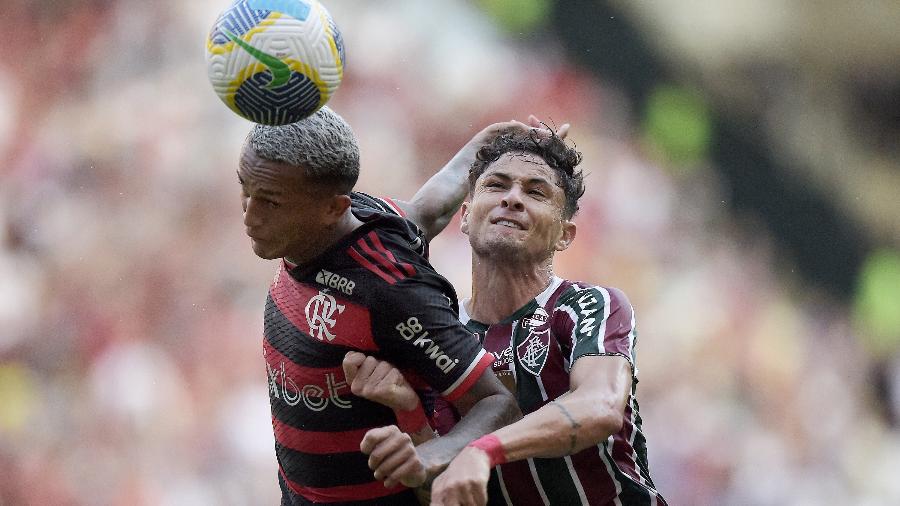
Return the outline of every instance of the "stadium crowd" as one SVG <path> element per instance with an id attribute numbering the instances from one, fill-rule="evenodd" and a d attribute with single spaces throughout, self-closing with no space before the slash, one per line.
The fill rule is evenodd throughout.
<path id="1" fill-rule="evenodd" d="M 0 53 L 0 473 L 0 505 L 134 505 L 275 504 L 279 496 L 261 350 L 262 298 L 275 266 L 253 256 L 238 220 L 237 150 L 250 125 L 222 106 L 206 82 L 202 41 L 220 1 L 146 3 L 134 0 L 71 2 L 9 0 L 0 21 L 6 51 Z M 807 287 L 753 219 L 728 214 L 712 168 L 703 160 L 685 168 L 655 157 L 641 137 L 639 121 L 618 89 L 568 64 L 550 40 L 503 35 L 469 2 L 446 2 L 440 17 L 431 16 L 426 2 L 391 2 L 349 6 L 336 0 L 328 5 L 344 32 L 349 60 L 346 80 L 331 105 L 352 123 L 361 142 L 362 174 L 357 188 L 378 195 L 407 198 L 475 132 L 488 123 L 534 113 L 551 122 L 573 124 L 570 138 L 584 154 L 587 188 L 578 217 L 579 240 L 556 264 L 562 276 L 624 288 L 637 312 L 639 388 L 653 478 L 671 504 L 887 504 L 900 502 L 900 432 L 880 414 L 900 406 L 881 406 L 868 381 L 875 358 L 861 345 L 849 308 Z M 433 264 L 466 296 L 469 290 L 468 244 L 455 221 L 431 246 Z M 20 58 L 35 46 L 41 57 Z"/>

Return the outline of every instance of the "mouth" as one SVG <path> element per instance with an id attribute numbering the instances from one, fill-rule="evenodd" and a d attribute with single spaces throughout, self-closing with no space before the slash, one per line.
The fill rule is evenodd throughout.
<path id="1" fill-rule="evenodd" d="M 516 221 L 503 218 L 501 219 L 496 219 L 491 221 L 492 224 L 498 225 L 509 228 L 520 230 L 524 230 L 524 226 L 520 223 Z"/>

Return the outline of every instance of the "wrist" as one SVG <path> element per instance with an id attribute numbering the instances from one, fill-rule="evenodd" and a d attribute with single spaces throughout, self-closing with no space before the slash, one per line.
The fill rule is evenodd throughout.
<path id="1" fill-rule="evenodd" d="M 410 434 L 416 433 L 420 431 L 429 424 L 421 403 L 417 401 L 414 407 L 408 410 L 395 409 L 394 411 L 397 422 L 398 428 L 403 432 Z"/>
<path id="2" fill-rule="evenodd" d="M 506 463 L 506 459 L 505 452 L 498 438 L 492 434 L 488 434 L 471 442 L 467 447 L 475 448 L 487 455 L 490 463 L 490 467 L 494 467 L 498 465 Z"/>

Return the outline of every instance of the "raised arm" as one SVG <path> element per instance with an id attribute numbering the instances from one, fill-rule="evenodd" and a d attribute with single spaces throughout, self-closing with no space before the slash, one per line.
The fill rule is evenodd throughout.
<path id="1" fill-rule="evenodd" d="M 479 149 L 499 134 L 511 130 L 524 130 L 537 129 L 549 135 L 550 131 L 534 116 L 530 115 L 528 125 L 515 120 L 492 124 L 479 132 L 457 152 L 451 160 L 425 183 L 408 202 L 396 201 L 408 218 L 419 226 L 425 234 L 427 239 L 431 240 L 445 228 L 461 205 L 469 190 L 468 173 Z M 569 125 L 565 124 L 555 133 L 564 138 L 567 134 Z"/>
<path id="2" fill-rule="evenodd" d="M 550 458 L 573 454 L 587 447 L 595 445 L 621 430 L 625 407 L 632 383 L 631 364 L 622 356 L 586 356 L 576 360 L 570 375 L 570 391 L 518 421 L 502 428 L 466 447 L 453 460 L 445 472 L 436 479 L 432 488 L 433 504 L 485 504 L 487 499 L 487 485 L 490 469 L 497 464 L 534 457 Z"/>

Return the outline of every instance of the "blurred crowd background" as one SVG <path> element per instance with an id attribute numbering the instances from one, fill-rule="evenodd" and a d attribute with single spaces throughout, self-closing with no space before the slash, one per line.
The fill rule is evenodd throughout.
<path id="1" fill-rule="evenodd" d="M 638 317 L 639 394 L 655 483 L 673 505 L 900 505 L 900 121 L 900 5 L 894 1 L 657 0 L 653 2 L 514 0 L 325 0 L 344 35 L 348 57 L 346 79 L 330 105 L 352 124 L 361 142 L 363 170 L 359 190 L 405 199 L 487 123 L 535 114 L 551 124 L 572 123 L 570 139 L 583 153 L 588 185 L 574 248 L 557 256 L 558 275 L 621 288 L 630 296 Z M 235 171 L 240 144 L 251 125 L 220 104 L 206 79 L 203 51 L 206 32 L 227 0 L 4 0 L 0 9 L 0 324 L 0 505 L 270 505 L 279 498 L 261 345 L 263 299 L 276 264 L 256 259 L 243 232 Z M 433 262 L 465 297 L 469 292 L 468 245 L 455 220 L 432 246 Z"/>

